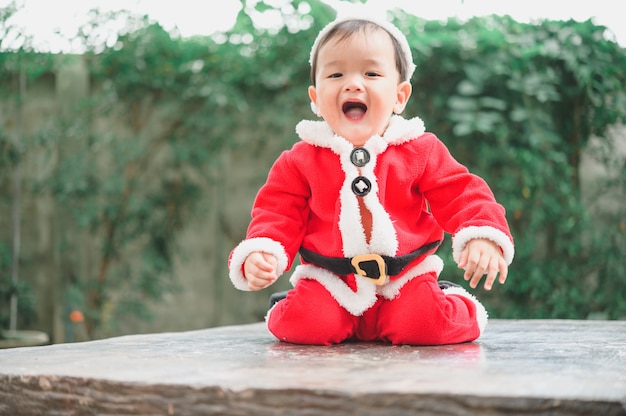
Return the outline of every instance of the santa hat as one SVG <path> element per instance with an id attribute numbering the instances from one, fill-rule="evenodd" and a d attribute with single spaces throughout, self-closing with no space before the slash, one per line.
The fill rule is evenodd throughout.
<path id="1" fill-rule="evenodd" d="M 357 20 L 361 20 L 373 23 L 383 29 L 398 42 L 403 55 L 402 58 L 405 62 L 407 66 L 406 78 L 402 81 L 409 81 L 413 74 L 416 67 L 413 61 L 411 50 L 406 37 L 397 27 L 390 22 L 374 15 L 366 13 L 362 10 L 357 11 L 353 10 L 348 15 L 338 16 L 335 20 L 328 24 L 320 31 L 315 40 L 311 49 L 309 62 L 312 67 L 317 57 L 321 41 L 326 37 L 326 35 L 338 25 L 344 22 Z M 311 107 L 314 113 L 318 113 L 316 106 L 311 102 Z"/>

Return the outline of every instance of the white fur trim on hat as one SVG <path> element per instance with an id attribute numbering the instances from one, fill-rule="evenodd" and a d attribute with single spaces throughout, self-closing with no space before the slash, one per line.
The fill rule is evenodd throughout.
<path id="1" fill-rule="evenodd" d="M 313 102 L 311 100 L 310 106 L 312 111 L 316 116 L 321 117 L 321 113 L 318 106 Z"/>
<path id="2" fill-rule="evenodd" d="M 409 81 L 414 72 L 415 68 L 410 47 L 406 37 L 396 26 L 387 20 L 381 18 L 361 11 L 356 13 L 353 10 L 349 15 L 343 16 L 339 16 L 333 21 L 325 26 L 319 33 L 311 49 L 309 63 L 312 64 L 316 51 L 318 50 L 321 39 L 331 30 L 340 23 L 352 20 L 363 20 L 371 22 L 387 31 L 399 44 L 401 48 L 408 66 L 407 79 L 402 81 Z"/>
<path id="3" fill-rule="evenodd" d="M 263 252 L 273 254 L 277 260 L 277 276 L 280 276 L 286 270 L 288 263 L 288 258 L 285 250 L 281 243 L 268 238 L 253 238 L 242 241 L 233 251 L 230 259 L 229 270 L 229 277 L 236 288 L 245 291 L 249 291 L 246 278 L 243 273 L 242 268 L 247 257 L 254 252 Z"/>
<path id="4" fill-rule="evenodd" d="M 407 78 L 402 81 L 410 81 L 416 67 L 413 61 L 411 50 L 406 36 L 393 24 L 387 20 L 361 10 L 356 11 L 352 10 L 348 15 L 342 16 L 338 16 L 335 20 L 328 24 L 320 31 L 315 40 L 311 49 L 309 62 L 312 66 L 314 57 L 319 48 L 319 44 L 322 38 L 337 25 L 344 22 L 352 20 L 363 20 L 368 21 L 384 29 L 399 43 L 405 59 L 408 64 L 407 70 Z M 314 103 L 311 103 L 312 111 L 319 116 L 319 111 Z"/>

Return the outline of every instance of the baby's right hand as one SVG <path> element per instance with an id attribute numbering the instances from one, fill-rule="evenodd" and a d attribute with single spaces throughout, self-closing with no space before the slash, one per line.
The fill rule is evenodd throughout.
<path id="1" fill-rule="evenodd" d="M 276 273 L 277 271 L 277 260 L 275 256 L 271 254 L 263 252 L 252 252 L 246 259 L 244 263 L 244 275 L 247 281 L 248 287 L 251 291 L 258 291 L 270 285 L 276 281 L 278 277 Z"/>

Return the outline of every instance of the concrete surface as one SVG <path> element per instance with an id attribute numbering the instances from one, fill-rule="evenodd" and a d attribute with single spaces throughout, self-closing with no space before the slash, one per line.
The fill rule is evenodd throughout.
<path id="1" fill-rule="evenodd" d="M 266 330 L 264 324 L 223 327 L 189 332 L 134 335 L 89 342 L 0 350 L 0 415 L 144 414 L 167 415 L 221 414 L 226 415 L 391 415 L 414 414 L 461 415 L 473 414 L 490 415 L 626 415 L 626 321 L 506 320 L 492 320 L 483 336 L 475 343 L 433 347 L 394 346 L 372 343 L 348 343 L 331 347 L 301 346 L 277 342 Z"/>

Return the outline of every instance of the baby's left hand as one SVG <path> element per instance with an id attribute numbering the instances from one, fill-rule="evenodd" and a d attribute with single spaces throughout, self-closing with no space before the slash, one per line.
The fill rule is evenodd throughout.
<path id="1" fill-rule="evenodd" d="M 465 246 L 460 256 L 459 260 L 458 267 L 465 270 L 464 277 L 466 281 L 470 280 L 470 285 L 473 289 L 477 287 L 483 275 L 487 274 L 484 285 L 485 290 L 491 290 L 499 272 L 500 275 L 498 280 L 502 285 L 506 281 L 508 270 L 508 266 L 498 245 L 492 241 L 487 239 L 471 239 Z"/>

